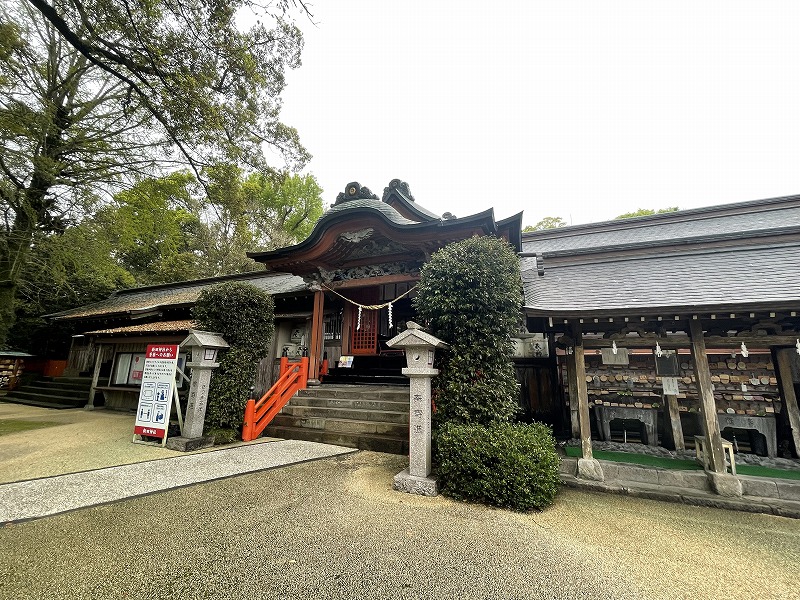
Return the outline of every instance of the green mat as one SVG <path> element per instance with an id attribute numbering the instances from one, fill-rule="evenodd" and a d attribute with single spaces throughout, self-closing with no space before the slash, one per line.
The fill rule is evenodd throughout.
<path id="1" fill-rule="evenodd" d="M 678 470 L 700 470 L 703 468 L 694 460 L 678 459 L 659 457 L 636 453 L 604 451 L 596 450 L 592 453 L 596 459 L 624 463 Z M 752 476 L 800 480 L 800 471 L 778 469 L 751 465 L 737 464 L 737 474 Z M 567 445 L 564 449 L 568 457 L 581 457 L 581 447 Z"/>
<path id="2" fill-rule="evenodd" d="M 15 419 L 0 419 L 0 435 L 3 435 L 22 432 L 30 430 L 54 426 L 61 424 L 54 422 L 17 420 Z"/>
<path id="3" fill-rule="evenodd" d="M 753 476 L 788 479 L 795 480 L 800 480 L 800 471 L 796 471 L 741 464 L 741 465 L 737 463 L 736 468 L 737 470 L 737 474 Z"/>

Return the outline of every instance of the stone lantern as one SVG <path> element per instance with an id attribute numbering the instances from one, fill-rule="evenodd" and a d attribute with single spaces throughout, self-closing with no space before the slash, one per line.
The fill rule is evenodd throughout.
<path id="1" fill-rule="evenodd" d="M 226 341 L 217 333 L 195 330 L 190 330 L 189 336 L 181 342 L 180 347 L 191 354 L 191 361 L 184 366 L 192 369 L 192 373 L 185 419 L 182 436 L 168 440 L 168 447 L 172 449 L 188 451 L 213 445 L 213 437 L 203 436 L 204 423 L 212 370 L 219 366 L 217 359 L 219 351 L 229 347 Z"/>
<path id="2" fill-rule="evenodd" d="M 418 324 L 408 321 L 406 330 L 387 342 L 388 347 L 404 349 L 408 367 L 401 370 L 410 380 L 409 468 L 396 475 L 393 486 L 395 490 L 429 496 L 438 495 L 437 481 L 429 476 L 431 471 L 431 378 L 438 374 L 438 370 L 433 368 L 435 349 L 446 347 L 446 343 L 424 331 Z"/>

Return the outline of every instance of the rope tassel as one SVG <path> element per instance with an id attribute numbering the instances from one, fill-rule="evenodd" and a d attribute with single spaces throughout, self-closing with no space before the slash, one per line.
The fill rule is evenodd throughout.
<path id="1" fill-rule="evenodd" d="M 322 286 L 340 298 L 353 305 L 358 307 L 358 317 L 356 330 L 360 330 L 362 314 L 362 310 L 379 310 L 386 307 L 388 308 L 388 326 L 390 330 L 393 326 L 393 303 L 398 301 L 412 292 L 412 291 L 418 287 L 415 285 L 397 297 L 393 300 L 381 304 L 367 305 L 363 305 L 341 294 L 327 285 L 323 283 Z"/>

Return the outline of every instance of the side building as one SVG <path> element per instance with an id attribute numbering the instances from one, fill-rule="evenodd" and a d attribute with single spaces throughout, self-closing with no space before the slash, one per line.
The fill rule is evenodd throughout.
<path id="1" fill-rule="evenodd" d="M 719 439 L 719 433 L 759 454 L 795 456 L 800 445 L 800 418 L 797 407 L 800 377 L 800 197 L 792 196 L 524 233 L 521 264 L 528 329 L 546 334 L 556 349 L 551 365 L 559 382 L 557 393 L 533 407 L 575 438 L 582 440 L 583 458 L 591 458 L 591 440 L 631 439 L 682 449 L 698 435 Z"/>

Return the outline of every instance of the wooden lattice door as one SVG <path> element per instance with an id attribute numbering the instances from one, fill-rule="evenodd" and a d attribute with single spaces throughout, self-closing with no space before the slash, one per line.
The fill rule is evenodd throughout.
<path id="1" fill-rule="evenodd" d="M 377 354 L 377 345 L 379 329 L 378 310 L 362 310 L 359 324 L 358 307 L 350 304 L 351 316 L 350 355 L 370 355 Z M 378 288 L 362 288 L 353 291 L 351 298 L 362 304 L 375 304 L 378 299 Z"/>
<path id="2" fill-rule="evenodd" d="M 378 330 L 378 319 L 379 311 L 375 310 L 363 310 L 360 321 L 360 329 L 358 326 L 358 309 L 354 308 L 354 312 L 352 321 L 351 348 L 351 354 L 355 355 L 376 354 Z"/>

